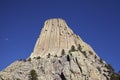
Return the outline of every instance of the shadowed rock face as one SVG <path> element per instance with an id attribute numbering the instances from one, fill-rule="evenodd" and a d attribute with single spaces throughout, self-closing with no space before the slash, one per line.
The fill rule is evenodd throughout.
<path id="1" fill-rule="evenodd" d="M 56 54 L 59 54 L 59 51 L 63 50 L 61 49 L 66 49 L 66 50 L 71 48 L 72 45 L 76 46 L 79 42 L 81 40 L 77 38 L 77 37 L 73 32 L 68 26 L 64 20 L 62 19 L 50 19 L 46 21 L 45 20 L 44 26 L 38 39 L 37 40 L 34 50 L 30 57 L 33 57 L 31 58 L 38 56 L 40 56 L 45 57 L 43 56 L 49 53 L 54 54 L 58 53 Z"/>
<path id="2" fill-rule="evenodd" d="M 82 40 L 80 37 L 73 33 L 73 31 L 69 28 L 64 20 L 60 19 L 48 19 L 44 24 L 44 26 L 39 37 L 40 38 L 38 38 L 33 51 L 29 58 L 25 60 L 19 60 L 13 63 L 5 69 L 4 70 L 0 72 L 0 80 L 29 80 L 30 76 L 30 71 L 34 69 L 36 72 L 38 76 L 38 80 L 110 80 L 110 77 L 113 72 L 109 65 L 98 56 L 90 46 L 83 41 Z"/>

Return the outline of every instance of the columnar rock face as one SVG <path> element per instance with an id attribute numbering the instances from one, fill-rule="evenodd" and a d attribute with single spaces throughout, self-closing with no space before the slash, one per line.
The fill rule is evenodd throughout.
<path id="1" fill-rule="evenodd" d="M 71 30 L 63 19 L 50 19 L 46 21 L 45 20 L 44 26 L 38 39 L 37 40 L 36 44 L 34 48 L 33 52 L 30 57 L 33 58 L 39 56 L 43 57 L 47 55 L 49 53 L 53 55 L 59 55 L 59 54 L 63 48 L 64 49 L 66 50 L 64 51 L 68 51 L 71 47 L 72 45 L 74 46 L 78 46 L 78 44 L 81 44 L 81 47 L 85 47 L 83 48 L 87 50 L 91 49 L 93 51 L 89 46 L 90 45 L 88 45 L 82 41 L 80 37 L 74 34 L 72 30 Z"/>
<path id="2" fill-rule="evenodd" d="M 69 28 L 64 20 L 60 19 L 50 19 L 46 21 L 39 37 L 37 40 L 36 44 L 32 53 L 29 58 L 24 60 L 20 60 L 16 61 L 9 66 L 7 68 L 0 72 L 0 80 L 31 80 L 30 74 L 31 70 L 35 70 L 36 71 L 38 80 L 110 80 L 111 75 L 113 72 L 113 70 L 110 65 L 109 65 L 98 56 L 90 46 L 83 41 L 80 37 L 73 33 L 73 31 Z"/>

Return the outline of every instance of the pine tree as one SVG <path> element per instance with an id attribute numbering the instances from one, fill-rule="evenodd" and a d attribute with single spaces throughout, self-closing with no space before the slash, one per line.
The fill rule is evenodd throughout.
<path id="1" fill-rule="evenodd" d="M 30 71 L 29 80 L 38 80 L 38 79 L 37 76 L 38 78 L 36 71 L 33 69 Z"/>
<path id="2" fill-rule="evenodd" d="M 78 50 L 81 51 L 82 51 L 82 48 L 80 44 L 78 44 Z"/>
<path id="3" fill-rule="evenodd" d="M 75 46 L 73 44 L 71 47 L 71 51 L 76 51 Z"/>
<path id="4" fill-rule="evenodd" d="M 66 50 L 62 49 L 61 55 L 65 55 L 65 51 Z"/>

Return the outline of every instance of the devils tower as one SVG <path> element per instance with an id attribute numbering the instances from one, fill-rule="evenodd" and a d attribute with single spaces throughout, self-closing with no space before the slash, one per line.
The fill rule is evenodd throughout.
<path id="1" fill-rule="evenodd" d="M 86 43 L 77 35 L 69 28 L 66 22 L 62 19 L 58 18 L 53 18 L 55 19 L 50 19 L 46 21 L 45 22 L 40 34 L 37 40 L 34 48 L 32 53 L 31 54 L 27 59 L 23 60 L 18 60 L 13 63 L 5 69 L 0 72 L 0 80 L 31 80 L 31 71 L 35 71 L 34 75 L 36 75 L 36 80 L 110 80 L 111 75 L 113 72 L 113 71 L 110 65 L 109 65 L 99 57 L 91 47 Z"/>
<path id="2" fill-rule="evenodd" d="M 65 21 L 61 19 L 51 19 L 46 21 L 39 37 L 37 41 L 33 52 L 30 57 L 34 57 L 39 56 L 43 57 L 44 56 L 48 53 L 54 54 L 58 54 L 62 49 L 70 49 L 71 44 L 72 45 L 76 45 L 78 43 L 75 43 L 75 41 L 77 42 L 76 38 L 75 37 L 74 35 L 73 37 L 73 33 L 72 31 L 67 25 Z"/>
<path id="3" fill-rule="evenodd" d="M 30 57 L 32 58 L 38 56 L 44 57 L 45 56 L 49 53 L 51 53 L 53 55 L 60 55 L 62 49 L 66 49 L 64 50 L 68 52 L 71 47 L 71 46 L 75 46 L 76 47 L 80 44 L 82 48 L 83 46 L 84 50 L 89 50 L 93 52 L 94 54 L 94 51 L 88 46 L 90 45 L 88 45 L 82 41 L 80 37 L 74 34 L 72 30 L 71 30 L 63 19 L 57 18 L 59 19 L 50 19 L 46 21 L 45 20 L 44 26 L 42 30 L 40 35 L 39 36 L 35 45 L 35 47 L 33 51 L 33 52 Z"/>

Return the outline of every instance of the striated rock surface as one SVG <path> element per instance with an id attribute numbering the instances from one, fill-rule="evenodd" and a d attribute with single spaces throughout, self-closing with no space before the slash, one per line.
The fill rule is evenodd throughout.
<path id="1" fill-rule="evenodd" d="M 88 50 L 90 50 L 94 52 L 89 45 L 88 45 L 82 41 L 80 37 L 74 34 L 72 30 L 71 30 L 63 19 L 57 18 L 59 19 L 50 19 L 46 21 L 45 20 L 44 26 L 38 39 L 37 40 L 36 44 L 34 48 L 33 52 L 30 57 L 33 58 L 37 56 L 39 56 L 43 57 L 47 55 L 49 53 L 51 53 L 53 55 L 60 55 L 62 49 L 66 49 L 64 50 L 67 51 L 68 53 L 68 51 L 71 47 L 73 45 L 77 47 L 79 43 L 81 46 L 82 47 L 83 47 L 85 51 Z"/>
<path id="2" fill-rule="evenodd" d="M 38 38 L 33 51 L 29 58 L 25 60 L 20 60 L 16 61 L 9 66 L 7 68 L 0 72 L 0 80 L 29 80 L 30 72 L 31 70 L 35 70 L 38 76 L 38 80 L 110 80 L 110 77 L 113 72 L 110 66 L 97 55 L 91 47 L 87 44 L 78 36 L 74 34 L 72 30 L 68 27 L 65 21 L 61 19 L 50 19 L 46 21 L 39 37 L 40 38 Z"/>

